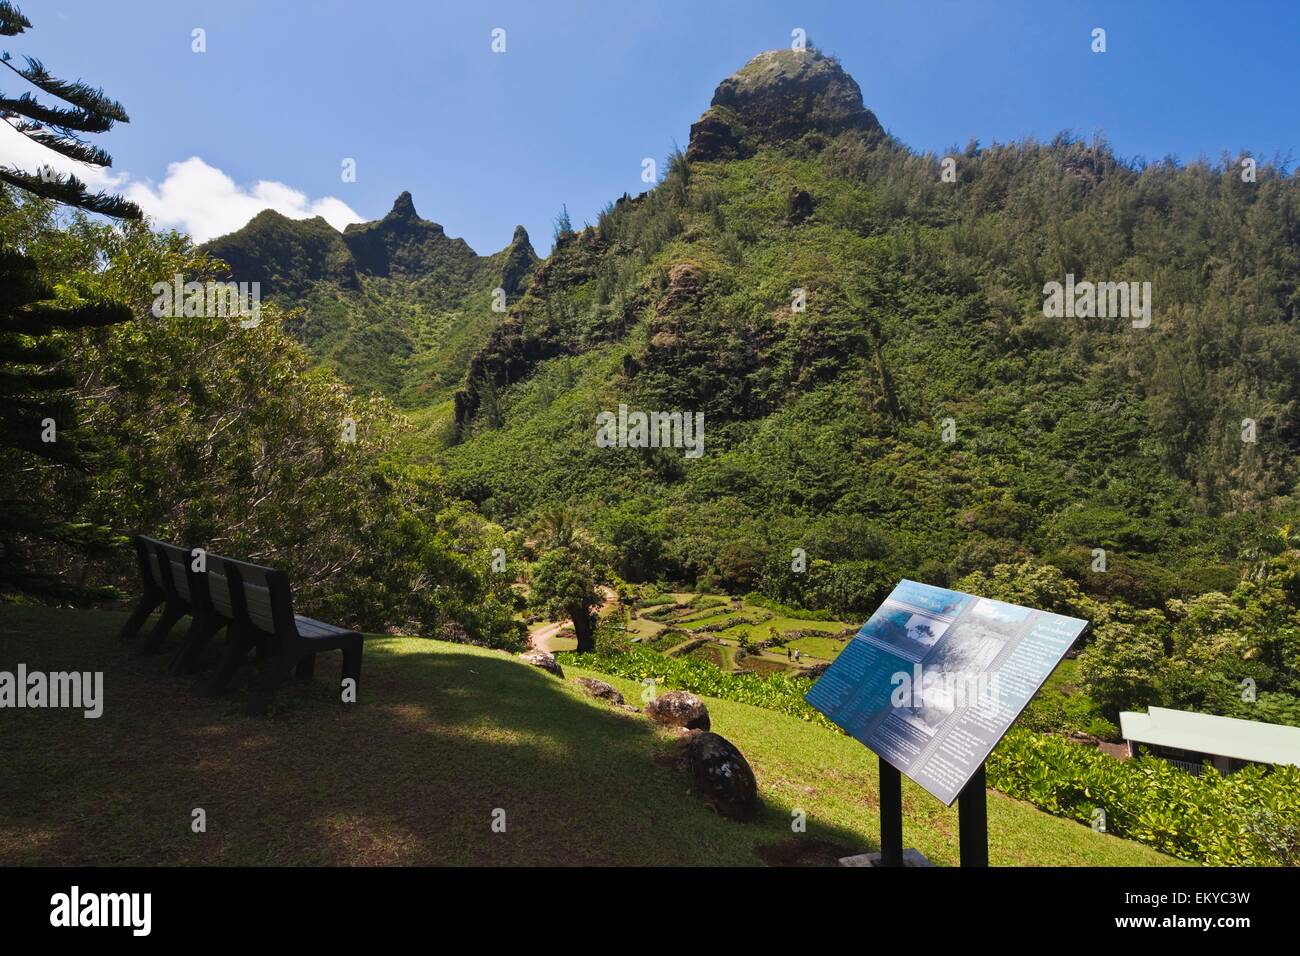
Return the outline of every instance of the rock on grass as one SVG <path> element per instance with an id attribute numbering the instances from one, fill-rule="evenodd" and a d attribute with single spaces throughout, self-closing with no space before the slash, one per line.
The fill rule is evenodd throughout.
<path id="1" fill-rule="evenodd" d="M 708 711 L 703 701 L 693 694 L 683 691 L 672 691 L 652 699 L 646 704 L 644 712 L 648 718 L 665 725 L 683 727 L 690 729 L 706 730 L 710 729 L 710 719 Z"/>
<path id="2" fill-rule="evenodd" d="M 524 662 L 544 670 L 562 679 L 564 678 L 563 670 L 554 655 L 548 652 L 534 650 L 520 654 L 519 659 Z"/>

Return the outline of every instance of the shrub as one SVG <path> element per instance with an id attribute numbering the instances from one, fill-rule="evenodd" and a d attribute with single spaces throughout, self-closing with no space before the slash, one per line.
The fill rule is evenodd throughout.
<path id="1" fill-rule="evenodd" d="M 1261 813 L 1271 821 L 1269 834 L 1295 834 L 1300 827 L 1300 767 L 1281 766 L 1270 770 L 1252 766 L 1226 777 L 1209 767 L 1196 777 L 1150 755 L 1123 762 L 1091 748 L 1074 745 L 1058 737 L 1036 734 L 1017 728 L 1012 730 L 987 760 L 988 784 L 1008 795 L 1024 799 L 1054 814 L 1090 823 L 1096 807 L 1105 811 L 1107 832 L 1150 845 L 1174 856 L 1213 865 L 1275 865 L 1287 863 L 1282 839 L 1273 844 L 1262 836 Z"/>
<path id="2" fill-rule="evenodd" d="M 688 657 L 671 658 L 644 647 L 638 646 L 624 653 L 612 654 L 566 652 L 560 655 L 564 665 L 589 669 L 639 682 L 652 678 L 659 685 L 677 688 L 708 696 L 751 704 L 835 729 L 835 724 L 803 701 L 810 684 L 807 679 L 776 673 L 768 677 L 728 674 L 706 661 Z"/>

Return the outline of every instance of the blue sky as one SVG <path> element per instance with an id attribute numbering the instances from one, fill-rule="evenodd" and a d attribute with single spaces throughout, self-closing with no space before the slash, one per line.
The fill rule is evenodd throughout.
<path id="1" fill-rule="evenodd" d="M 418 2 L 330 0 L 315 2 L 140 0 L 18 0 L 35 28 L 22 37 L 0 39 L 0 48 L 39 56 L 56 75 L 87 78 L 124 103 L 133 121 L 98 139 L 115 156 L 116 187 L 148 197 L 159 216 L 200 234 L 242 222 L 261 205 L 378 219 L 401 190 L 411 190 L 418 211 L 486 255 L 507 244 L 517 222 L 525 225 L 541 253 L 549 247 L 552 220 L 563 202 L 579 225 L 614 197 L 642 190 L 641 161 L 689 142 L 689 126 L 707 106 L 717 83 L 761 50 L 787 46 L 796 26 L 841 60 L 886 128 L 917 151 L 1052 135 L 1063 129 L 1104 132 L 1120 156 L 1188 159 L 1247 149 L 1264 158 L 1300 153 L 1300 4 L 1196 2 L 805 2 Z M 1107 53 L 1090 52 L 1092 28 L 1107 30 Z M 506 29 L 506 53 L 491 53 L 491 30 Z M 206 30 L 207 53 L 191 52 L 191 31 Z M 357 182 L 341 181 L 342 159 L 356 159 Z M 0 136 L 0 160 L 13 153 L 13 135 Z M 168 167 L 194 157 L 203 161 L 172 171 Z"/>

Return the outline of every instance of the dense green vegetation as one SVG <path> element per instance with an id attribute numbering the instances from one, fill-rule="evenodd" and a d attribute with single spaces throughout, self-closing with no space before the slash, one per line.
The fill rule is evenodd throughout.
<path id="1" fill-rule="evenodd" d="M 341 235 L 322 219 L 293 220 L 267 209 L 235 233 L 209 241 L 202 250 L 225 263 L 236 280 L 261 283 L 261 293 L 289 311 L 284 327 L 318 364 L 331 368 L 354 389 L 382 394 L 406 407 L 426 407 L 448 397 L 461 382 L 474 352 L 481 347 L 506 306 L 522 292 L 537 261 L 525 230 L 519 226 L 510 244 L 494 255 L 478 256 L 463 240 L 448 238 L 440 225 L 418 218 L 410 193 L 402 193 L 385 219 L 351 226 Z M 499 288 L 502 296 L 494 310 L 494 291 Z"/>
<path id="2" fill-rule="evenodd" d="M 523 629 L 511 619 L 519 602 L 506 577 L 489 573 L 491 550 L 509 544 L 507 532 L 447 497 L 434 471 L 393 460 L 390 453 L 402 420 L 380 396 L 357 398 L 325 368 L 314 367 L 301 347 L 285 333 L 274 302 L 263 304 L 260 324 L 246 329 L 237 318 L 217 316 L 153 317 L 153 284 L 179 274 L 197 282 L 217 276 L 222 267 L 176 234 L 158 235 L 139 223 L 116 227 L 55 213 L 50 204 L 0 191 L 0 221 L 5 239 L 40 265 L 40 277 L 68 306 L 100 298 L 121 303 L 128 321 L 111 327 L 68 330 L 60 339 L 59 374 L 71 385 L 66 396 L 100 449 L 93 470 L 69 477 L 52 464 L 11 457 L 2 462 L 8 487 L 55 496 L 68 523 L 115 529 L 118 548 L 108 554 L 87 550 L 77 539 L 29 547 L 31 567 L 82 585 L 124 585 L 133 592 L 135 571 L 123 534 L 137 530 L 284 568 L 295 583 L 295 599 L 304 611 L 374 629 L 397 625 L 458 634 L 498 646 L 517 646 Z"/>
<path id="3" fill-rule="evenodd" d="M 563 240 L 474 364 L 459 403 L 462 441 L 444 454 L 451 489 L 502 522 L 517 522 L 560 500 L 578 508 L 614 547 L 624 577 L 759 590 L 789 604 L 859 613 L 870 611 L 902 575 L 942 584 L 1027 557 L 1057 566 L 1093 596 L 1147 608 L 1234 586 L 1245 570 L 1277 544 L 1274 529 L 1294 514 L 1297 286 L 1300 190 L 1287 171 L 1263 163 L 1256 182 L 1242 183 L 1236 161 L 1144 164 L 1117 159 L 1103 141 L 1054 140 L 958 150 L 958 182 L 941 183 L 937 157 L 917 155 L 881 135 L 852 130 L 763 146 L 744 159 L 677 161 L 652 193 L 613 204 L 597 225 Z M 595 414 L 622 402 L 633 408 L 702 410 L 706 415 L 706 454 L 692 461 L 674 449 L 603 449 L 593 442 Z M 1152 282 L 1155 311 L 1146 330 L 1120 320 L 1044 318 L 1042 286 L 1066 276 Z M 807 572 L 791 572 L 793 548 L 807 552 Z M 1254 443 L 1241 440 L 1244 418 L 1257 422 Z M 790 308 L 795 288 L 806 290 L 806 311 Z M 1106 571 L 1093 571 L 1094 549 L 1106 549 Z"/>
<path id="4" fill-rule="evenodd" d="M 1209 766 L 1197 777 L 1154 757 L 1145 756 L 1123 763 L 1092 749 L 1075 746 L 1058 737 L 1013 730 L 991 755 L 987 763 L 988 784 L 1009 795 L 1025 799 L 1043 809 L 1095 826 L 1097 809 L 1103 810 L 1106 831 L 1149 845 L 1178 857 L 1211 865 L 1300 865 L 1300 768 L 1288 766 L 1273 768 L 1249 767 L 1225 777 Z"/>
<path id="5" fill-rule="evenodd" d="M 1076 718 L 1093 712 L 1115 722 L 1120 710 L 1160 705 L 1300 727 L 1300 550 L 1288 546 L 1285 552 L 1261 562 L 1228 593 L 1212 591 L 1187 600 L 1171 600 L 1165 609 L 1135 609 L 1121 601 L 1105 602 L 1088 595 L 1052 565 L 999 565 L 987 574 L 977 571 L 957 582 L 958 589 L 1083 618 L 1093 623 L 1092 637 L 1079 658 L 1080 681 L 1092 705 Z M 1090 721 L 1084 726 L 1038 724 L 1042 729 L 1079 730 L 1113 736 L 1114 730 Z"/>

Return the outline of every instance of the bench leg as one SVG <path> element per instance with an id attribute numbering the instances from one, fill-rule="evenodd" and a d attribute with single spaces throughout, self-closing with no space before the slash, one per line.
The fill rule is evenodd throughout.
<path id="1" fill-rule="evenodd" d="M 174 656 L 168 671 L 176 676 L 191 673 L 196 669 L 203 650 L 211 639 L 223 625 L 221 620 L 210 618 L 195 618 L 192 622 L 191 626 Z"/>
<path id="2" fill-rule="evenodd" d="M 355 639 L 342 647 L 343 658 L 342 679 L 352 678 L 355 682 L 359 700 L 359 689 L 362 659 L 363 639 L 358 635 Z"/>
<path id="3" fill-rule="evenodd" d="M 162 614 L 157 623 L 142 647 L 142 652 L 146 654 L 153 653 L 159 649 L 174 625 L 186 614 L 186 610 L 179 605 L 168 602 L 164 607 Z"/>
<path id="4" fill-rule="evenodd" d="M 310 652 L 300 659 L 295 667 L 294 672 L 295 678 L 301 681 L 310 681 L 313 675 L 316 661 L 316 656 L 315 652 Z"/>
<path id="5" fill-rule="evenodd" d="M 249 640 L 239 627 L 232 625 L 228 627 L 228 636 L 226 646 L 218 665 L 205 687 L 205 692 L 214 695 L 222 693 L 227 688 L 234 673 L 246 657 L 249 645 Z"/>
<path id="6" fill-rule="evenodd" d="M 262 672 L 255 684 L 244 712 L 251 716 L 265 716 L 274 698 L 277 690 L 287 677 L 293 666 L 278 658 L 270 658 L 266 662 Z"/>
<path id="7" fill-rule="evenodd" d="M 118 635 L 118 641 L 124 641 L 136 635 L 144 623 L 156 607 L 161 604 L 163 599 L 146 593 L 140 599 L 122 628 Z"/>

